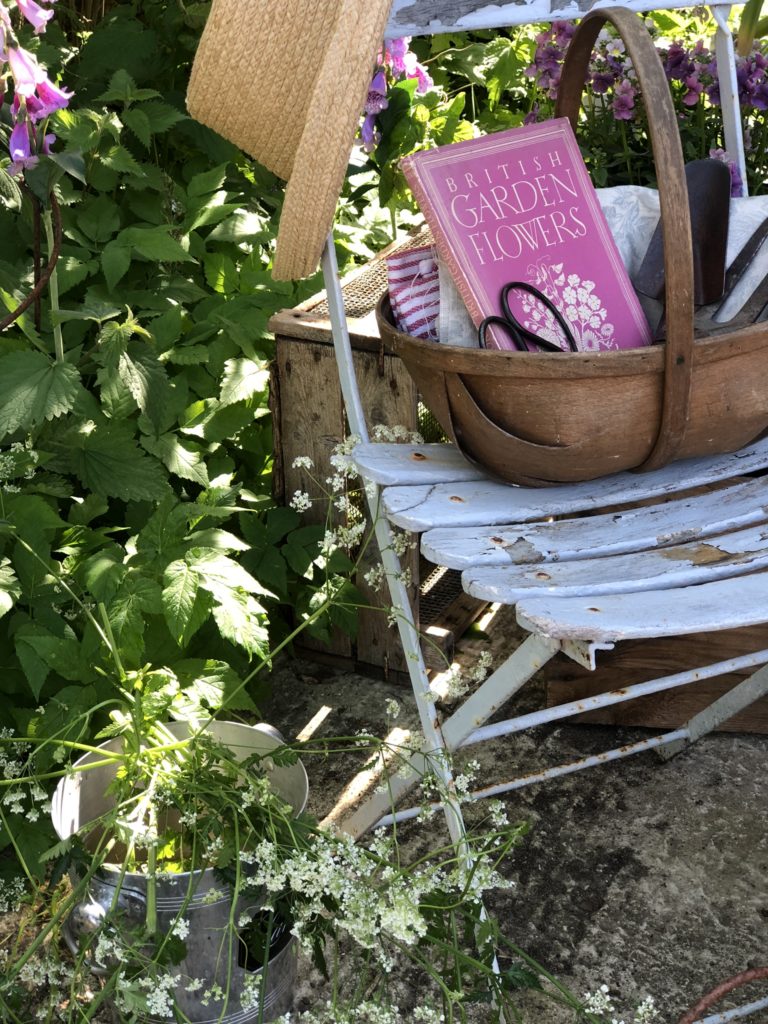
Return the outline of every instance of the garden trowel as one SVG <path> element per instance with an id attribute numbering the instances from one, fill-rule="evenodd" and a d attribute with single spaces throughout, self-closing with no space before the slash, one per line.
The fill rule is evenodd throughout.
<path id="1" fill-rule="evenodd" d="M 728 165 L 716 159 L 702 159 L 688 163 L 685 168 L 692 232 L 694 283 L 694 305 L 699 306 L 709 305 L 719 300 L 724 295 L 731 181 Z M 650 326 L 652 335 L 656 338 L 664 313 L 664 259 L 661 222 L 659 221 L 633 283 Z"/>

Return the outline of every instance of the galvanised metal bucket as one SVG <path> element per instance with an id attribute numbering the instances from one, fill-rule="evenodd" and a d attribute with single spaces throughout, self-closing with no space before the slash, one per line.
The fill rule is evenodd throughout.
<path id="1" fill-rule="evenodd" d="M 242 994 L 260 990 L 262 968 L 252 970 L 246 967 L 243 947 L 237 936 L 237 923 L 243 914 L 255 914 L 262 904 L 259 892 L 239 899 L 233 908 L 232 890 L 215 876 L 213 869 L 157 875 L 156 898 L 158 933 L 167 934 L 180 915 L 189 923 L 185 959 L 168 970 L 181 976 L 173 997 L 182 1019 L 199 1024 L 251 1024 L 260 1019 L 268 1023 L 291 1009 L 296 965 L 296 948 L 287 933 L 271 945 L 262 1017 L 259 1009 L 246 994 L 244 1006 L 240 1004 Z M 148 880 L 146 873 L 124 872 L 119 864 L 104 864 L 89 882 L 87 896 L 75 907 L 64 929 L 66 940 L 76 954 L 81 936 L 99 929 L 108 913 L 116 911 L 124 927 L 141 926 L 145 922 Z M 107 789 L 115 777 L 119 762 L 87 770 L 78 770 L 102 759 L 98 753 L 88 753 L 75 763 L 73 773 L 60 781 L 52 801 L 52 823 L 61 840 L 74 835 L 82 826 L 111 811 L 112 805 Z M 243 760 L 255 753 L 265 755 L 284 743 L 281 735 L 270 726 L 210 721 L 205 731 L 229 748 L 237 760 Z M 270 781 L 274 790 L 292 807 L 296 816 L 304 810 L 308 794 L 308 779 L 302 763 L 270 768 Z M 178 740 L 190 734 L 189 724 L 175 721 L 164 726 Z M 123 747 L 118 737 L 100 745 L 99 750 L 118 753 Z M 210 998 L 202 1005 L 203 993 L 218 985 L 225 994 L 225 999 Z M 108 967 L 93 963 L 93 973 L 107 973 Z M 199 979 L 203 982 L 193 992 L 186 991 L 188 984 Z M 146 1017 L 147 1021 L 173 1021 L 173 1017 Z"/>

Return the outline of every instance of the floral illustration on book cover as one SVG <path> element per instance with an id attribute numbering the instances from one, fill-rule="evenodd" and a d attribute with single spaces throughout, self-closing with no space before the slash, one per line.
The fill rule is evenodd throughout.
<path id="1" fill-rule="evenodd" d="M 615 332 L 614 324 L 608 320 L 608 312 L 594 282 L 569 271 L 562 262 L 553 263 L 546 257 L 536 263 L 529 265 L 527 278 L 529 283 L 535 286 L 559 309 L 571 328 L 575 340 L 580 351 L 598 351 L 613 348 L 612 342 Z M 551 311 L 529 294 L 521 292 L 521 304 L 523 315 L 519 318 L 523 325 L 537 335 L 558 344 L 563 345 L 562 333 Z"/>

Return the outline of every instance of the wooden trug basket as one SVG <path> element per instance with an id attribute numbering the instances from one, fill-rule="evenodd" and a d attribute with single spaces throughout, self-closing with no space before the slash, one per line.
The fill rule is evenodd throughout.
<path id="1" fill-rule="evenodd" d="M 756 439 L 768 426 L 768 326 L 759 324 L 694 341 L 693 268 L 691 229 L 682 151 L 675 112 L 659 57 L 640 16 L 624 9 L 608 8 L 590 12 L 579 25 L 570 43 L 561 79 L 556 116 L 567 116 L 577 131 L 582 87 L 595 40 L 606 20 L 617 28 L 633 61 L 647 111 L 658 180 L 665 253 L 667 342 L 639 349 L 561 354 L 472 349 L 420 340 L 397 331 L 386 295 L 376 311 L 381 332 L 405 363 L 426 403 L 448 435 L 467 458 L 505 481 L 535 486 L 587 480 L 629 469 L 653 470 L 678 459 L 734 451 Z"/>

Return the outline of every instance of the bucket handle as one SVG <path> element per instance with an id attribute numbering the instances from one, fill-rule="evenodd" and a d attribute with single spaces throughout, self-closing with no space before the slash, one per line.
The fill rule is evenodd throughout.
<path id="1" fill-rule="evenodd" d="M 664 255 L 667 337 L 665 345 L 663 399 L 659 430 L 652 451 L 638 469 L 645 471 L 662 467 L 674 459 L 684 439 L 690 408 L 693 349 L 693 259 L 691 226 L 683 156 L 677 120 L 660 58 L 638 14 L 622 8 L 612 7 L 592 11 L 583 18 L 570 41 L 560 80 L 555 116 L 567 116 L 577 132 L 582 91 L 593 46 L 603 25 L 608 21 L 615 27 L 626 46 L 638 78 L 647 114 L 658 183 Z"/>

